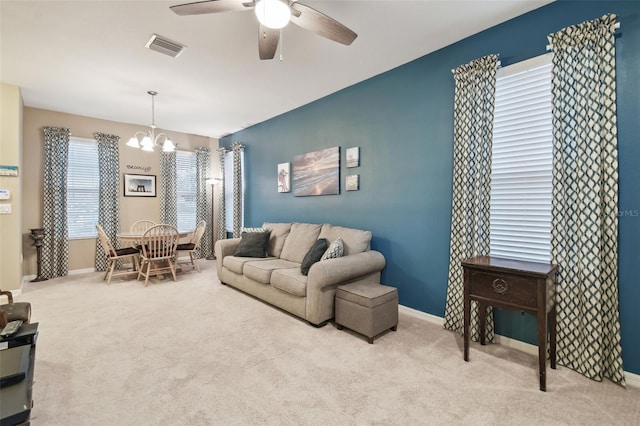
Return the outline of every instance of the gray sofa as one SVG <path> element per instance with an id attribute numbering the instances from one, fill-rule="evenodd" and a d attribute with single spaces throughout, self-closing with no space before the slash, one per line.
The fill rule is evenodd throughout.
<path id="1" fill-rule="evenodd" d="M 370 249 L 371 232 L 326 224 L 292 223 L 264 223 L 263 228 L 270 231 L 266 257 L 262 258 L 233 256 L 240 242 L 240 238 L 218 240 L 215 245 L 218 277 L 221 283 L 231 286 L 256 297 L 307 321 L 314 326 L 323 326 L 334 317 L 334 299 L 336 288 L 340 285 L 355 282 L 366 282 L 379 283 L 381 272 L 385 266 L 385 260 L 382 254 Z M 301 263 L 311 247 L 319 238 L 326 238 L 329 243 L 341 238 L 344 246 L 344 253 L 342 257 L 322 260 L 313 264 L 310 268 L 307 277 L 301 273 Z"/>

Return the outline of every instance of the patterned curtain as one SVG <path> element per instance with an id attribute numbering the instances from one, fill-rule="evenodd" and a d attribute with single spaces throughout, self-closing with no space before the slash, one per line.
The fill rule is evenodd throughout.
<path id="1" fill-rule="evenodd" d="M 499 64 L 497 55 L 490 55 L 460 66 L 453 71 L 455 83 L 454 112 L 454 158 L 452 215 L 448 288 L 445 312 L 445 328 L 459 333 L 463 333 L 463 273 L 461 262 L 470 257 L 480 255 L 488 255 L 490 246 L 489 223 L 492 133 L 497 68 Z M 472 304 L 472 311 L 470 332 L 472 340 L 477 341 L 479 337 L 478 308 L 475 300 Z M 491 308 L 487 307 L 487 312 L 482 314 L 487 316 L 485 335 L 488 342 L 493 341 L 494 334 Z"/>
<path id="2" fill-rule="evenodd" d="M 67 183 L 68 156 L 70 132 L 67 128 L 44 127 L 44 134 L 45 155 L 44 164 L 44 173 L 43 226 L 45 235 L 43 240 L 41 272 L 43 277 L 48 279 L 68 275 L 68 253 L 67 206 L 67 195 L 66 191 Z"/>
<path id="3" fill-rule="evenodd" d="M 177 182 L 176 159 L 176 152 L 162 152 L 160 155 L 160 183 L 160 219 L 162 223 L 177 226 Z"/>
<path id="4" fill-rule="evenodd" d="M 618 300 L 618 220 L 617 216 L 618 184 L 616 105 L 615 44 L 614 29 L 616 15 L 606 15 L 602 18 L 566 28 L 548 37 L 554 52 L 552 75 L 553 122 L 554 134 L 553 187 L 551 253 L 553 262 L 559 265 L 557 296 L 557 352 L 558 362 L 592 379 L 601 381 L 604 376 L 623 386 L 625 382 L 622 364 Z"/>
<path id="5" fill-rule="evenodd" d="M 207 223 L 199 251 L 197 254 L 199 258 L 207 257 L 212 254 L 213 247 L 211 247 L 212 235 L 212 207 L 210 203 L 212 186 L 207 184 L 206 180 L 211 177 L 210 162 L 210 149 L 203 147 L 199 147 L 195 149 L 196 157 L 196 181 L 197 185 L 196 192 L 196 223 L 204 219 Z"/>
<path id="6" fill-rule="evenodd" d="M 217 233 L 216 240 L 227 239 L 226 226 L 225 196 L 225 156 L 227 152 L 225 148 L 218 148 L 219 163 L 221 172 L 222 180 L 220 184 L 221 189 L 220 194 L 217 198 L 218 217 L 217 220 Z"/>
<path id="7" fill-rule="evenodd" d="M 120 137 L 115 135 L 106 134 L 98 132 L 93 134 L 97 142 L 98 150 L 99 172 L 99 217 L 98 222 L 104 229 L 107 235 L 117 248 L 118 240 L 116 236 L 119 229 L 119 143 Z M 95 265 L 96 271 L 107 271 L 108 260 L 99 242 L 99 238 L 96 241 L 96 256 Z"/>
<path id="8" fill-rule="evenodd" d="M 239 238 L 241 234 L 242 220 L 242 163 L 241 154 L 245 147 L 239 142 L 232 143 L 233 157 L 233 234 L 234 238 Z"/>

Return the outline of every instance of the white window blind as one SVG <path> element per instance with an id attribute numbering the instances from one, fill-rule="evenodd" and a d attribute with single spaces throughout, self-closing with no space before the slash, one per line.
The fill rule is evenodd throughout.
<path id="1" fill-rule="evenodd" d="M 224 172 L 225 186 L 224 190 L 225 202 L 225 225 L 227 232 L 233 232 L 233 156 L 233 152 L 229 152 L 225 154 Z M 241 217 L 241 226 L 244 226 L 244 197 L 245 185 L 244 162 L 244 153 L 242 150 L 240 154 L 242 178 L 241 198 L 242 202 Z"/>
<path id="2" fill-rule="evenodd" d="M 197 188 L 196 175 L 196 155 L 194 152 L 180 151 L 176 151 L 176 168 L 177 182 L 176 186 L 177 192 L 177 227 L 180 232 L 187 231 L 195 229 L 196 223 L 196 192 Z"/>
<path id="3" fill-rule="evenodd" d="M 97 142 L 93 140 L 76 138 L 71 137 L 69 141 L 67 178 L 67 223 L 69 239 L 97 238 L 96 226 L 98 222 L 99 202 L 99 170 Z"/>
<path id="4" fill-rule="evenodd" d="M 492 256 L 542 262 L 550 262 L 551 201 L 552 193 L 552 122 L 551 99 L 551 53 L 501 69 L 498 74 L 495 103 L 492 161 L 490 222 L 490 251 Z"/>

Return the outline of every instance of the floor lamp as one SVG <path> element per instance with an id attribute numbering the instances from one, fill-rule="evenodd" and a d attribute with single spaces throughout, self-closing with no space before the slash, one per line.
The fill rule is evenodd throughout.
<path id="1" fill-rule="evenodd" d="M 210 178 L 206 179 L 205 183 L 211 185 L 212 208 L 211 215 L 211 254 L 205 258 L 208 260 L 212 260 L 216 259 L 214 251 L 215 237 L 214 227 L 215 221 L 215 191 L 216 185 L 222 181 L 222 179 L 216 178 Z"/>

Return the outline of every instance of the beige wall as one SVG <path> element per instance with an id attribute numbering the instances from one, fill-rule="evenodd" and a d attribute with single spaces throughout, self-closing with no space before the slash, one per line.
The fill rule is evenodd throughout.
<path id="1" fill-rule="evenodd" d="M 6 84 L 0 82 L 0 165 L 18 166 L 18 176 L 0 176 L 0 189 L 10 190 L 11 195 L 9 200 L 0 200 L 0 204 L 11 205 L 11 214 L 0 214 L 0 287 L 4 290 L 15 290 L 21 288 L 23 239 L 21 231 L 22 227 L 22 213 L 23 207 L 21 187 L 26 174 L 22 162 L 22 123 L 23 109 L 21 93 L 18 87 Z"/>
<path id="2" fill-rule="evenodd" d="M 120 136 L 120 222 L 121 229 L 128 230 L 132 223 L 140 219 L 160 220 L 159 197 L 123 197 L 123 173 L 156 175 L 157 193 L 163 184 L 160 178 L 159 152 L 150 153 L 127 147 L 126 143 L 135 132 L 147 130 L 145 126 L 122 123 L 63 113 L 27 107 L 24 111 L 24 139 L 25 167 L 23 193 L 24 197 L 23 232 L 29 233 L 29 229 L 42 226 L 43 173 L 42 173 L 44 137 L 42 128 L 49 126 L 69 128 L 72 137 L 89 138 L 93 139 L 96 131 Z M 69 245 L 69 270 L 93 269 L 95 264 L 96 240 L 70 240 Z M 213 149 L 211 157 L 215 173 L 217 173 L 217 157 L 215 150 L 218 146 L 218 140 L 213 138 L 163 130 L 178 146 L 178 149 L 192 151 L 200 145 Z M 35 251 L 25 247 L 24 254 L 25 259 L 23 271 L 24 275 L 36 275 Z"/>

